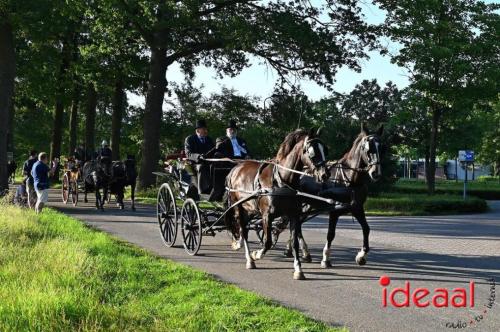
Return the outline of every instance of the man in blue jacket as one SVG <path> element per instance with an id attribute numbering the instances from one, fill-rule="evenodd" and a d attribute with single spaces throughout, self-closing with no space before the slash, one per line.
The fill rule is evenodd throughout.
<path id="1" fill-rule="evenodd" d="M 37 195 L 37 200 L 35 208 L 37 214 L 41 212 L 43 208 L 45 203 L 47 203 L 48 199 L 49 179 L 49 175 L 52 176 L 57 168 L 58 162 L 57 157 L 54 161 L 54 168 L 51 170 L 48 165 L 48 160 L 46 152 L 41 152 L 38 157 L 38 161 L 33 165 L 32 169 L 31 174 L 33 178 L 35 190 Z"/>

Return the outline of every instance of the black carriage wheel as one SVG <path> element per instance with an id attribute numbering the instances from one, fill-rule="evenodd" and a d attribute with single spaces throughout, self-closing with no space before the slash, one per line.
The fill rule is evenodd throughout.
<path id="1" fill-rule="evenodd" d="M 184 248 L 189 255 L 196 255 L 200 248 L 202 239 L 202 224 L 198 207 L 193 199 L 187 198 L 182 207 L 181 216 L 181 228 L 183 239 Z"/>
<path id="2" fill-rule="evenodd" d="M 160 229 L 161 236 L 164 243 L 167 247 L 171 247 L 174 245 L 177 235 L 178 224 L 177 219 L 177 210 L 173 193 L 169 185 L 165 183 L 163 183 L 158 192 L 157 201 L 157 217 Z"/>
<path id="3" fill-rule="evenodd" d="M 70 185 L 69 178 L 67 173 L 65 173 L 63 177 L 62 185 L 61 190 L 62 198 L 62 202 L 65 204 L 67 204 L 69 198 L 70 192 Z"/>
<path id="4" fill-rule="evenodd" d="M 78 202 L 78 184 L 76 180 L 73 180 L 71 183 L 72 187 L 71 190 L 71 194 L 73 206 L 77 206 Z"/>

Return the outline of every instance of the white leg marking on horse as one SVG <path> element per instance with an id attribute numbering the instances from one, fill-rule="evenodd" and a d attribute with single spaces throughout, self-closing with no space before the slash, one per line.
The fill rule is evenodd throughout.
<path id="1" fill-rule="evenodd" d="M 255 260 L 260 260 L 264 255 L 264 249 L 259 249 L 261 250 L 254 251 L 252 252 L 251 257 Z"/>
<path id="2" fill-rule="evenodd" d="M 251 256 L 250 251 L 248 244 L 248 243 L 244 238 L 243 240 L 245 251 L 245 256 L 247 261 L 246 265 L 247 269 L 253 269 L 255 268 L 255 264 L 254 261 Z"/>
<path id="3" fill-rule="evenodd" d="M 310 256 L 310 254 L 308 250 L 308 247 L 304 239 L 302 237 L 300 240 L 301 249 L 303 254 L 303 257 Z"/>
<path id="4" fill-rule="evenodd" d="M 329 260 L 330 252 L 330 247 L 327 242 L 323 250 L 323 261 L 327 261 Z"/>
<path id="5" fill-rule="evenodd" d="M 356 256 L 355 261 L 360 265 L 365 265 L 367 260 L 367 254 L 364 250 L 360 250 Z"/>
<path id="6" fill-rule="evenodd" d="M 302 271 L 299 260 L 298 259 L 294 259 L 294 271 L 297 272 L 302 272 Z"/>

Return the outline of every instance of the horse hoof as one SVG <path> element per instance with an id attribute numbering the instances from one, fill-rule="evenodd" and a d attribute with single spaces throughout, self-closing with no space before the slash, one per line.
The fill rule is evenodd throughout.
<path id="1" fill-rule="evenodd" d="M 86 199 L 85 198 L 84 203 L 88 203 L 88 200 Z"/>
<path id="2" fill-rule="evenodd" d="M 247 262 L 246 265 L 246 269 L 256 269 L 256 266 L 254 261 L 249 261 L 251 262 Z"/>
<path id="3" fill-rule="evenodd" d="M 362 251 L 360 251 L 357 255 L 355 259 L 356 263 L 361 266 L 365 265 L 367 263 L 366 254 Z"/>
<path id="4" fill-rule="evenodd" d="M 305 256 L 302 259 L 303 262 L 307 263 L 311 263 L 312 261 L 311 255 L 309 254 Z"/>
<path id="5" fill-rule="evenodd" d="M 327 261 L 321 261 L 321 268 L 325 269 L 333 267 L 332 266 L 332 265 L 330 261 L 329 260 Z"/>
<path id="6" fill-rule="evenodd" d="M 285 250 L 283 254 L 284 254 L 285 257 L 289 258 L 293 257 L 292 251 L 290 250 Z"/>
<path id="7" fill-rule="evenodd" d="M 297 272 L 297 271 L 293 273 L 293 279 L 296 280 L 305 280 L 306 278 L 303 272 Z"/>
<path id="8" fill-rule="evenodd" d="M 240 242 L 235 241 L 233 242 L 232 242 L 231 246 L 232 250 L 236 251 L 240 249 L 241 249 L 241 247 L 239 243 Z"/>
<path id="9" fill-rule="evenodd" d="M 257 251 L 253 251 L 251 254 L 251 258 L 255 261 L 255 260 L 259 260 L 260 259 L 257 254 Z"/>

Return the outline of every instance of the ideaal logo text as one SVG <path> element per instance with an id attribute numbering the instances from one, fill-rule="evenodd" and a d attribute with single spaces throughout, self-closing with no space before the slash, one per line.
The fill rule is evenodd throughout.
<path id="1" fill-rule="evenodd" d="M 412 289 L 409 281 L 406 281 L 404 287 L 396 287 L 389 292 L 387 288 L 390 284 L 390 278 L 386 276 L 382 276 L 379 281 L 382 287 L 382 306 L 387 307 L 389 303 L 394 307 L 409 307 L 412 305 L 418 307 L 426 307 L 431 305 L 437 308 L 442 307 L 447 307 L 451 306 L 456 307 L 474 307 L 474 295 L 475 285 L 474 281 L 470 281 L 467 288 L 455 288 L 451 290 L 444 288 L 437 288 L 433 290 L 423 287 Z M 400 302 L 396 301 L 396 295 L 402 294 L 404 299 Z"/>
<path id="2" fill-rule="evenodd" d="M 467 287 L 449 289 L 445 288 L 436 288 L 432 290 L 425 287 L 421 287 L 412 289 L 410 281 L 406 281 L 404 287 L 396 287 L 391 290 L 387 289 L 391 281 L 389 277 L 385 276 L 381 276 L 379 282 L 382 287 L 382 307 L 392 306 L 398 308 L 414 306 L 420 308 L 431 306 L 438 308 L 449 307 L 462 308 L 464 307 L 475 308 L 475 288 L 476 286 L 474 281 L 469 281 Z M 484 305 L 484 309 L 481 314 L 454 322 L 447 322 L 445 327 L 459 329 L 475 326 L 479 322 L 483 320 L 488 312 L 494 306 L 496 294 L 495 295 L 496 288 L 495 279 L 488 279 L 490 290 L 489 292 L 490 296 Z M 395 300 L 398 296 L 399 301 Z"/>

